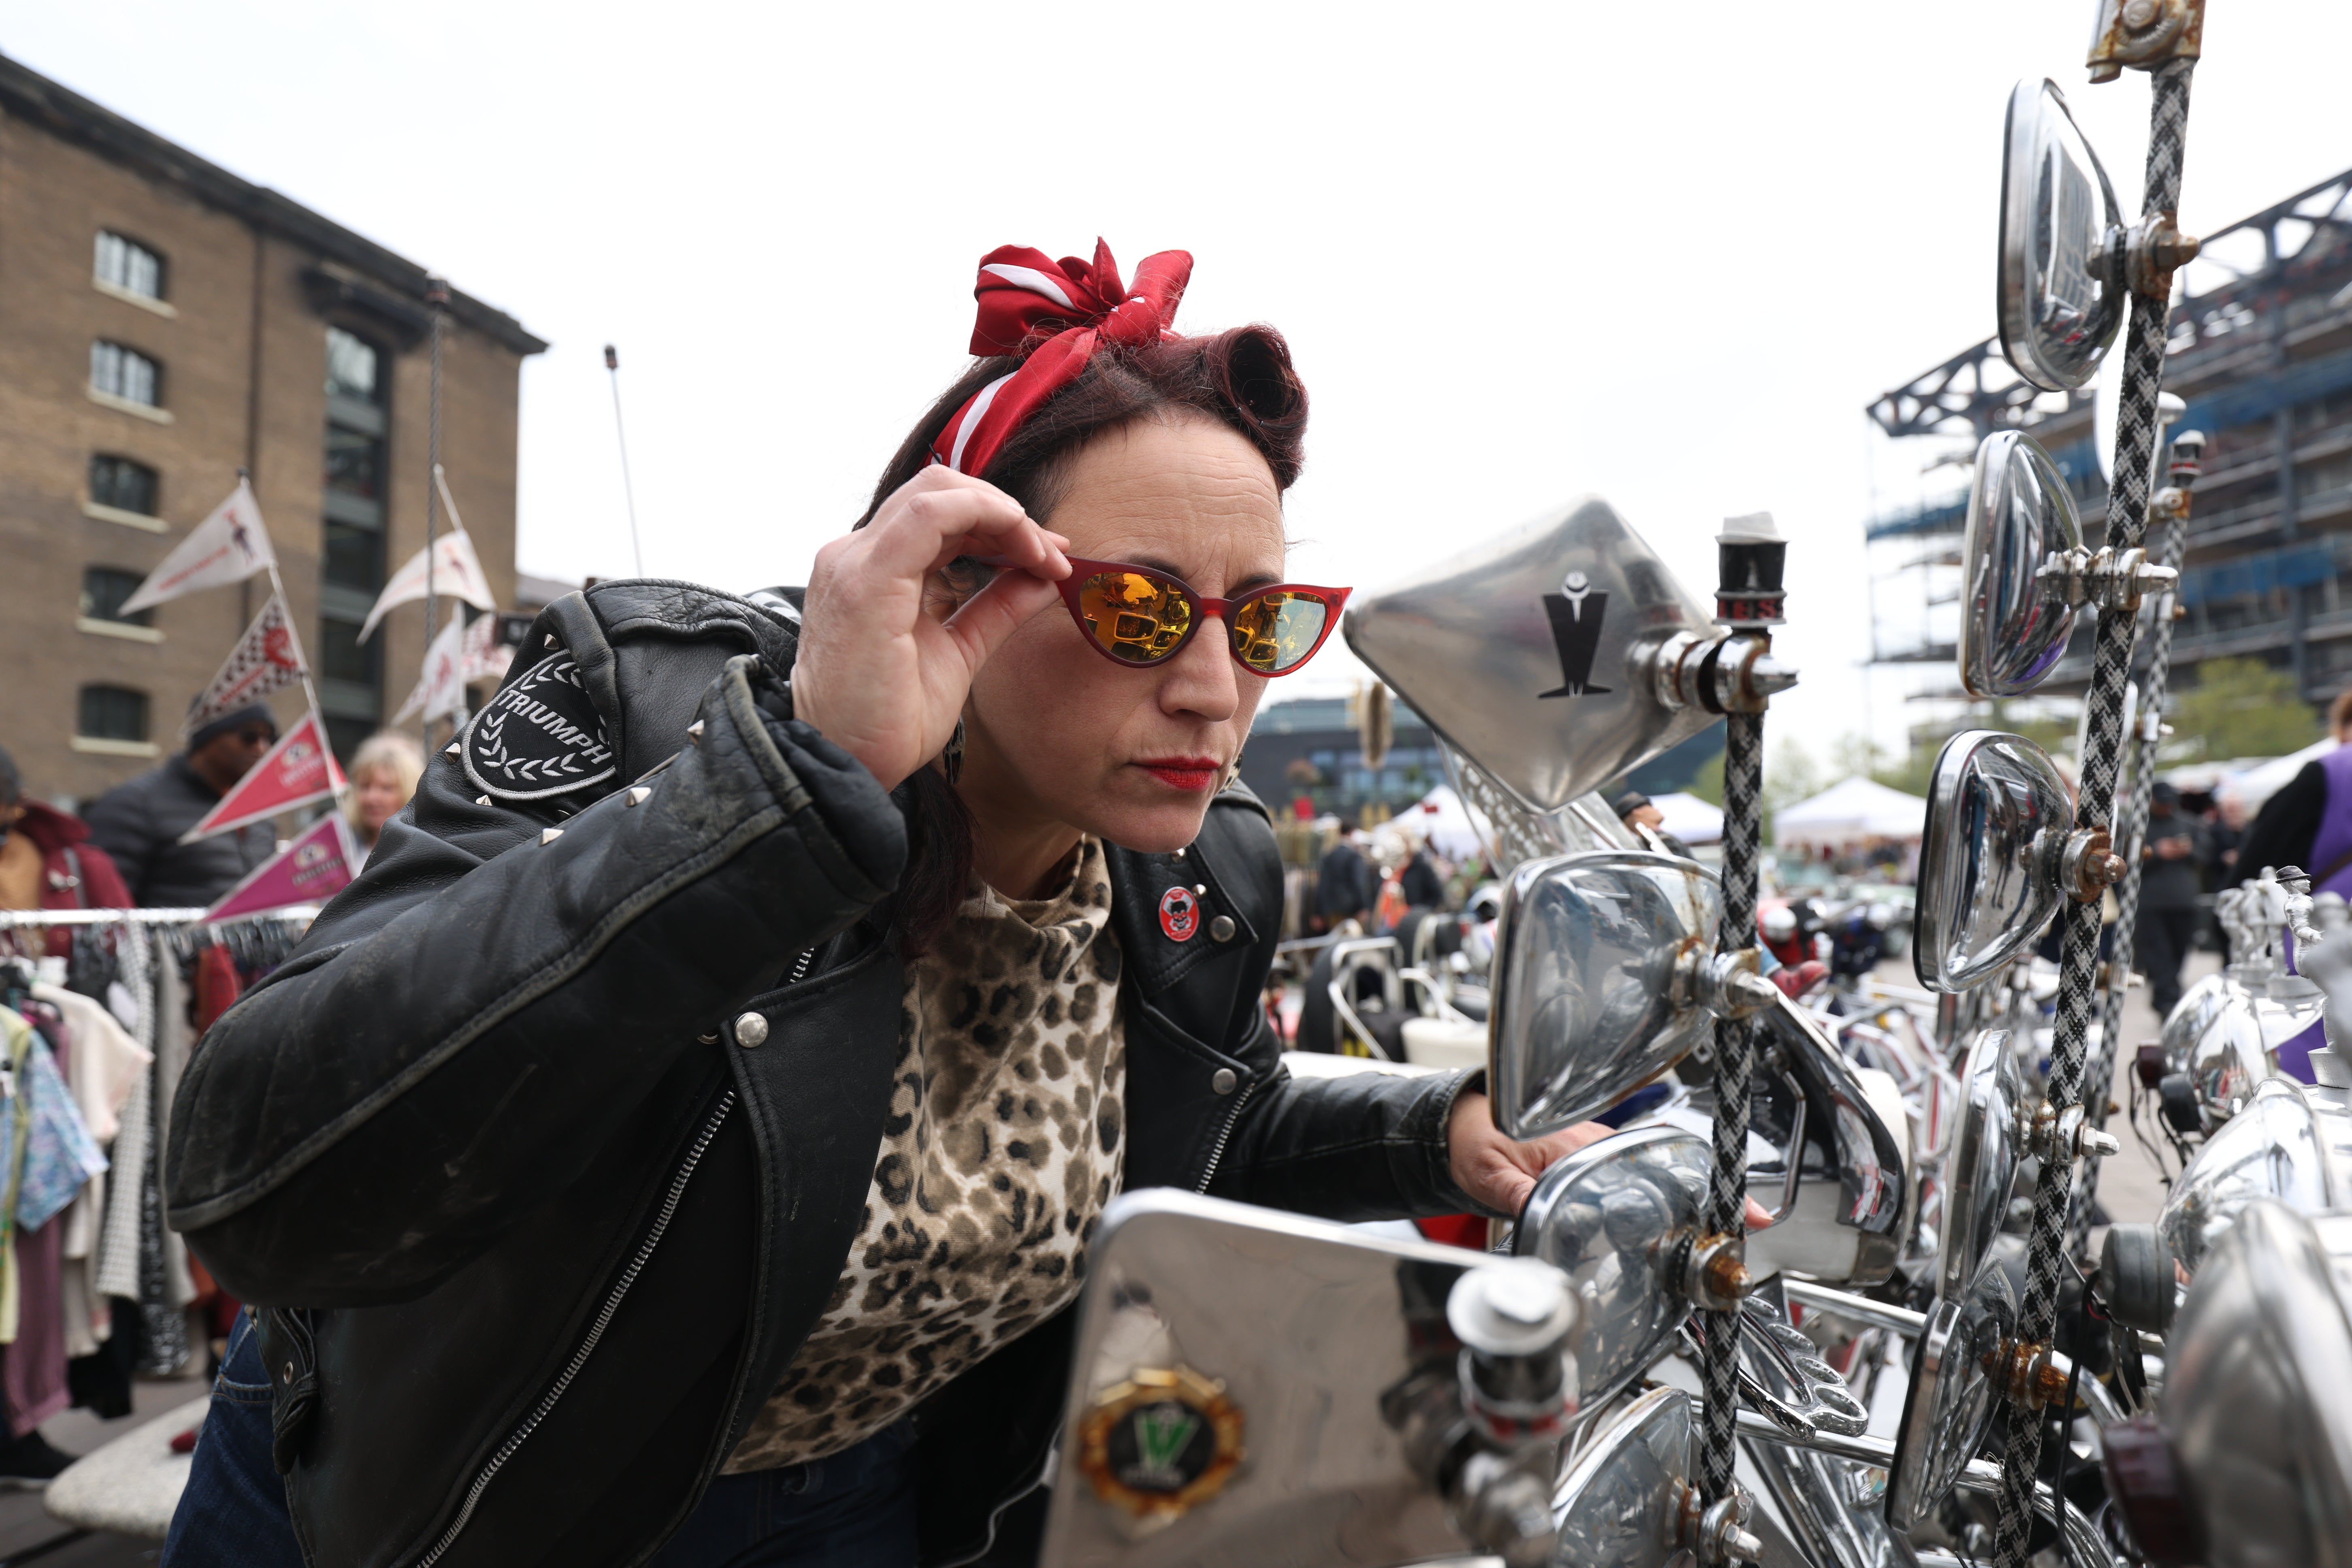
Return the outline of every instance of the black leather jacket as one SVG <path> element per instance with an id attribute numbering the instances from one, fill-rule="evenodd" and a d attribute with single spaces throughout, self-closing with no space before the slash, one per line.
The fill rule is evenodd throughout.
<path id="1" fill-rule="evenodd" d="M 859 1222 L 889 1097 L 904 976 L 886 921 L 906 849 L 902 813 L 867 772 L 788 713 L 794 608 L 774 594 L 752 602 L 680 583 L 611 582 L 548 607 L 498 698 L 429 768 L 415 800 L 292 957 L 213 1026 L 180 1083 L 165 1177 L 170 1219 L 233 1294 L 260 1305 L 281 1471 L 310 1561 L 342 1568 L 641 1564 L 684 1519 L 788 1364 L 837 1278 Z M 1196 844 L 1180 857 L 1110 851 L 1128 1049 L 1126 1187 L 1173 1185 L 1348 1220 L 1470 1208 L 1448 1173 L 1444 1124 L 1463 1078 L 1289 1079 L 1260 1004 L 1282 909 L 1280 868 L 1264 807 L 1238 790 L 1215 802 Z M 921 1407 L 917 1458 L 926 1562 L 1014 1561 L 1061 1409 L 1067 1316 L 1001 1350 Z M 1164 892 L 1201 889 L 1194 934 L 1173 941 L 1158 919 Z"/>

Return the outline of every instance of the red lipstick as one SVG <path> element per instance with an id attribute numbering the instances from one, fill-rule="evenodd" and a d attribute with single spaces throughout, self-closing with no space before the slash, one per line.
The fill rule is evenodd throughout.
<path id="1" fill-rule="evenodd" d="M 1143 760 L 1135 764 L 1174 789 L 1188 793 L 1208 791 L 1217 781 L 1224 766 L 1214 757 L 1192 756 L 1172 756 Z"/>

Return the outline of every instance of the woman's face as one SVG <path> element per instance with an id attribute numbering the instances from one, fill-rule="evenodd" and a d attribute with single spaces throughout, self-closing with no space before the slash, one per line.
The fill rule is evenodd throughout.
<path id="1" fill-rule="evenodd" d="M 997 818 L 1066 824 L 1132 850 L 1166 853 L 1195 838 L 1211 796 L 1241 750 L 1266 680 L 1235 663 L 1223 619 L 1201 625 L 1185 647 L 1161 664 L 1139 668 L 1118 666 L 1091 648 L 1059 600 L 1024 624 L 976 675 L 967 709 L 967 752 L 960 790 L 975 808 Z M 1284 578 L 1285 542 L 1279 491 L 1266 462 L 1240 434 L 1202 417 L 1144 421 L 1097 437 L 1073 458 L 1063 497 L 1045 524 L 1068 539 L 1068 555 L 1150 567 L 1178 577 L 1204 597 L 1227 597 Z"/>
<path id="2" fill-rule="evenodd" d="M 354 781 L 360 819 L 366 831 L 372 835 L 379 832 L 406 805 L 406 797 L 396 776 L 386 768 L 371 769 Z"/>

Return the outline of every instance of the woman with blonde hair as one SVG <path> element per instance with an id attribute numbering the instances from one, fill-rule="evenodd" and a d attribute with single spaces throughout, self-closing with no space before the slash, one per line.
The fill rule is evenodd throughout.
<path id="1" fill-rule="evenodd" d="M 362 849 L 372 857 L 384 825 L 409 804 L 425 766 L 419 744 L 405 734 L 386 731 L 372 735 L 356 750 L 347 772 L 351 788 L 343 808 Z"/>

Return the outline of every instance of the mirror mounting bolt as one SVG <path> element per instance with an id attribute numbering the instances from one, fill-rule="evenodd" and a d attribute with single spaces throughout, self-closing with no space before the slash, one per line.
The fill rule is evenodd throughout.
<path id="1" fill-rule="evenodd" d="M 1672 1521 L 1674 1544 L 1687 1549 L 1705 1568 L 1729 1568 L 1729 1564 L 1760 1562 L 1763 1545 L 1759 1538 L 1743 1529 L 1753 1510 L 1750 1499 L 1737 1484 L 1713 1505 L 1705 1505 L 1696 1487 L 1676 1482 Z"/>
<path id="2" fill-rule="evenodd" d="M 2175 59 L 2200 58 L 2205 0 L 2100 0 L 2086 64 L 2094 84 L 2116 79 L 2125 67 L 2152 71 Z"/>
<path id="3" fill-rule="evenodd" d="M 1797 684 L 1797 672 L 1772 658 L 1768 634 L 1738 630 L 1715 646 L 1712 657 L 1702 661 L 1701 705 L 1716 712 L 1761 713 L 1766 710 L 1770 697 Z"/>
<path id="4" fill-rule="evenodd" d="M 2123 881 L 2127 868 L 2123 858 L 2113 851 L 2111 837 L 2106 828 L 2077 828 L 2067 839 L 2061 860 L 2059 879 L 2070 896 L 2079 902 L 2095 902 L 2103 897 L 2107 888 Z"/>
<path id="5" fill-rule="evenodd" d="M 2045 1100 L 2037 1112 L 2028 1134 L 2028 1146 L 2039 1160 L 2103 1157 L 2121 1152 L 2120 1140 L 2088 1122 L 2080 1104 L 2058 1111 Z"/>
<path id="6" fill-rule="evenodd" d="M 2133 291 L 2156 300 L 2169 302 L 2174 272 L 2200 254 L 2200 240 L 2179 232 L 2171 212 L 2159 212 L 2148 216 L 2128 231 L 2126 246 L 2126 279 Z"/>
<path id="7" fill-rule="evenodd" d="M 1996 1388 L 2012 1403 L 2036 1411 L 2064 1399 L 2068 1379 L 2066 1371 L 2053 1364 L 2052 1345 L 2004 1339 L 1987 1359 L 1987 1369 Z"/>
<path id="8" fill-rule="evenodd" d="M 1778 986 L 1761 974 L 1759 950 L 1750 947 L 1729 952 L 1706 953 L 1695 942 L 1676 963 L 1672 997 L 1677 1006 L 1699 1005 L 1718 1018 L 1747 1018 L 1777 1002 L 1781 994 Z"/>
<path id="9" fill-rule="evenodd" d="M 1693 1240 L 1684 1265 L 1684 1294 L 1704 1311 L 1732 1312 L 1752 1290 L 1754 1282 L 1744 1263 L 1744 1236 L 1709 1235 Z"/>
<path id="10" fill-rule="evenodd" d="M 2178 570 L 2149 563 L 2145 550 L 2137 547 L 2118 552 L 2105 545 L 2095 552 L 2080 547 L 2051 553 L 2035 572 L 2046 597 L 2077 609 L 2087 604 L 2126 612 L 2137 612 L 2145 594 L 2170 589 L 2178 583 Z M 2187 513 L 2185 496 L 2180 511 Z"/>

